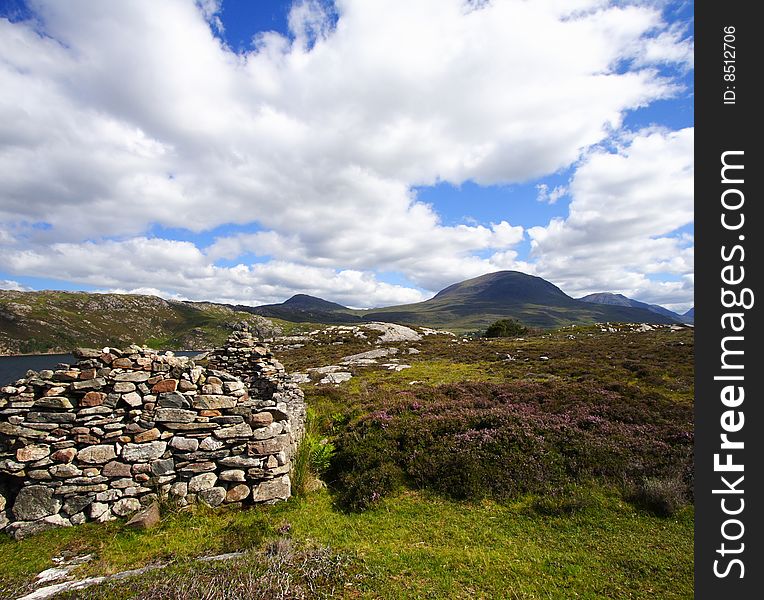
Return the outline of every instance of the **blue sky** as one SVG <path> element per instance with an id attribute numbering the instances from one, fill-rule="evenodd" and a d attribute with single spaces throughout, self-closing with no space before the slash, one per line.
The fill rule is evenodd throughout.
<path id="1" fill-rule="evenodd" d="M 692 170 L 693 99 L 692 2 L 523 2 L 498 0 L 478 6 L 457 0 L 252 2 L 224 0 L 111 3 L 0 1 L 0 79 L 8 91 L 0 109 L 0 288 L 136 291 L 169 297 L 254 304 L 281 301 L 294 293 L 309 293 L 352 306 L 374 306 L 422 300 L 455 281 L 501 269 L 515 269 L 545 277 L 573 296 L 608 290 L 683 310 L 693 305 Z"/>

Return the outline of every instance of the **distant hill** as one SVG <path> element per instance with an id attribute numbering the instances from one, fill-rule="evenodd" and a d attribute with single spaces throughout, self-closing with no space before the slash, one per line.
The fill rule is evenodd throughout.
<path id="1" fill-rule="evenodd" d="M 588 324 L 596 322 L 627 322 L 672 323 L 687 321 L 683 317 L 642 304 L 622 304 L 630 299 L 611 294 L 610 302 L 577 301 L 546 280 L 515 271 L 500 271 L 450 285 L 426 302 L 366 310 L 356 310 L 312 296 L 299 294 L 282 303 L 255 307 L 166 300 L 153 296 L 51 291 L 34 292 L 0 291 L 0 354 L 68 351 L 77 346 L 119 346 L 133 342 L 163 349 L 205 349 L 221 344 L 234 324 L 245 320 L 264 337 L 271 337 L 278 329 L 269 318 L 293 322 L 348 324 L 381 321 L 466 331 L 483 330 L 497 319 L 514 318 L 526 325 L 547 328 L 570 324 Z"/>
<path id="2" fill-rule="evenodd" d="M 620 306 L 627 306 L 635 308 L 640 308 L 654 312 L 680 323 L 684 322 L 682 316 L 659 305 L 646 303 L 632 299 L 620 294 L 604 292 L 590 294 L 579 299 L 582 301 L 597 304 Z"/>
<path id="3" fill-rule="evenodd" d="M 308 295 L 298 293 L 282 303 L 252 307 L 238 305 L 237 309 L 259 315 L 264 317 L 277 318 L 295 322 L 332 323 L 330 324 L 363 322 L 363 318 L 350 309 L 339 304 Z"/>
<path id="4" fill-rule="evenodd" d="M 76 346 L 102 347 L 109 345 L 117 347 L 131 343 L 145 344 L 158 349 L 208 349 L 222 344 L 235 324 L 244 321 L 263 337 L 269 337 L 278 332 L 273 323 L 261 317 L 236 310 L 231 307 L 209 303 L 170 301 L 146 295 L 106 294 L 56 291 L 22 292 L 0 290 L 0 354 L 55 352 L 68 352 Z"/>
<path id="5" fill-rule="evenodd" d="M 693 324 L 694 322 L 694 307 L 692 307 L 686 312 L 682 315 L 683 322 Z"/>
<path id="6" fill-rule="evenodd" d="M 364 320 L 383 320 L 436 327 L 447 327 L 464 330 L 481 329 L 500 318 L 513 318 L 532 326 L 545 327 L 611 321 L 659 323 L 676 323 L 676 319 L 639 307 L 589 303 L 574 299 L 551 283 L 541 278 L 514 271 L 500 271 L 464 281 L 447 287 L 431 299 L 420 303 L 376 309 L 363 312 Z"/>

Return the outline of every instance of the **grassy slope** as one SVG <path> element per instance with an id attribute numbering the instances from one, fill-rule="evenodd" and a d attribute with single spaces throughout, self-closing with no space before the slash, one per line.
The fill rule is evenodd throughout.
<path id="1" fill-rule="evenodd" d="M 77 346 L 119 346 L 131 343 L 145 344 L 166 349 L 201 349 L 217 346 L 225 340 L 233 323 L 246 320 L 254 325 L 258 323 L 257 317 L 243 312 L 236 312 L 224 306 L 202 303 L 169 302 L 152 296 L 49 291 L 37 292 L 4 292 L 0 293 L 0 353 L 66 352 Z"/>
<path id="2" fill-rule="evenodd" d="M 377 508 L 357 515 L 338 511 L 325 491 L 278 505 L 239 512 L 199 510 L 196 514 L 168 513 L 159 531 L 144 533 L 128 531 L 118 522 L 43 533 L 21 543 L 0 539 L 0 590 L 22 590 L 30 576 L 51 565 L 51 558 L 62 551 L 95 552 L 96 561 L 79 569 L 81 575 L 113 572 L 171 558 L 178 562 L 172 569 L 75 594 L 76 598 L 198 598 L 171 593 L 184 583 L 209 577 L 211 590 L 225 590 L 238 571 L 235 563 L 214 567 L 214 577 L 188 558 L 247 548 L 252 554 L 245 568 L 256 576 L 256 586 L 276 585 L 261 572 L 275 560 L 273 554 L 261 553 L 268 541 L 286 537 L 299 544 L 327 544 L 345 560 L 344 583 L 335 589 L 335 596 L 354 598 L 692 598 L 693 573 L 693 512 L 690 506 L 670 519 L 650 515 L 621 500 L 618 491 L 593 485 L 581 491 L 590 499 L 584 507 L 568 515 L 547 516 L 533 510 L 534 498 L 528 495 L 507 503 L 451 501 L 420 492 L 409 492 L 384 500 Z M 413 367 L 395 374 L 380 368 L 357 368 L 355 378 L 339 387 L 306 386 L 308 401 L 328 427 L 342 427 L 342 414 L 361 414 L 375 408 L 368 404 L 371 390 L 404 390 L 415 378 L 433 384 L 452 381 L 511 381 L 519 379 L 590 380 L 633 387 L 680 402 L 692 402 L 692 331 L 633 333 L 604 333 L 592 327 L 568 329 L 522 340 L 486 340 L 463 342 L 445 336 L 429 337 L 414 344 L 422 353 L 398 356 Z M 334 363 L 342 356 L 370 348 L 363 340 L 352 340 L 339 345 L 304 346 L 281 355 L 289 370 Z M 296 590 L 305 571 L 284 560 L 277 565 L 293 575 L 292 586 Z M 317 587 L 328 594 L 328 583 Z"/>

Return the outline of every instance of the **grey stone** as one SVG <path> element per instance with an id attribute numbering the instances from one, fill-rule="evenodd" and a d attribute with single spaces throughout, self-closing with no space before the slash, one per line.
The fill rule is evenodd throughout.
<path id="1" fill-rule="evenodd" d="M 80 476 L 83 472 L 78 468 L 74 465 L 70 463 L 64 464 L 57 464 L 52 466 L 49 470 L 51 475 L 58 478 L 68 478 Z"/>
<path id="2" fill-rule="evenodd" d="M 253 487 L 252 499 L 256 502 L 272 502 L 278 500 L 287 500 L 291 495 L 291 484 L 288 474 L 281 477 L 264 481 Z"/>
<path id="3" fill-rule="evenodd" d="M 183 394 L 176 392 L 159 393 L 158 405 L 163 408 L 175 408 L 179 409 L 188 404 L 188 401 Z"/>
<path id="4" fill-rule="evenodd" d="M 253 431 L 251 437 L 256 440 L 263 440 L 270 439 L 282 433 L 283 426 L 279 423 L 275 422 L 265 427 L 261 427 Z"/>
<path id="5" fill-rule="evenodd" d="M 96 495 L 95 500 L 98 502 L 105 502 L 107 503 L 112 502 L 121 498 L 122 494 L 121 490 L 117 489 L 109 489 Z"/>
<path id="6" fill-rule="evenodd" d="M 59 413 L 30 411 L 27 415 L 26 418 L 27 423 L 74 423 L 76 419 L 76 415 L 74 413 L 64 412 Z"/>
<path id="7" fill-rule="evenodd" d="M 225 445 L 222 441 L 218 440 L 213 437 L 207 437 L 199 444 L 199 449 L 205 451 L 213 451 L 217 450 L 221 448 Z"/>
<path id="8" fill-rule="evenodd" d="M 198 493 L 198 498 L 206 504 L 212 507 L 216 507 L 223 503 L 226 498 L 227 490 L 222 487 L 212 487 L 212 488 L 203 490 Z"/>
<path id="9" fill-rule="evenodd" d="M 192 423 L 196 418 L 198 414 L 194 411 L 173 408 L 160 408 L 155 411 L 155 416 L 154 418 L 156 422 Z"/>
<path id="10" fill-rule="evenodd" d="M 211 461 L 205 461 L 203 462 L 194 462 L 179 468 L 179 472 L 185 475 L 197 473 L 208 472 L 214 471 L 216 468 L 216 463 Z"/>
<path id="11" fill-rule="evenodd" d="M 174 461 L 172 457 L 169 458 L 156 460 L 151 463 L 151 471 L 153 475 L 158 476 L 164 476 L 169 474 L 174 473 Z"/>
<path id="12" fill-rule="evenodd" d="M 51 396 L 45 397 L 39 399 L 34 402 L 33 407 L 37 409 L 44 408 L 67 410 L 74 408 L 71 402 L 68 398 L 59 396 Z"/>
<path id="13" fill-rule="evenodd" d="M 136 498 L 123 498 L 114 503 L 112 507 L 112 511 L 115 515 L 123 517 L 135 512 L 141 509 L 140 501 Z"/>
<path id="14" fill-rule="evenodd" d="M 85 513 L 81 512 L 75 514 L 70 517 L 70 521 L 72 525 L 80 525 L 85 523 L 86 522 L 86 518 Z"/>
<path id="15" fill-rule="evenodd" d="M 128 462 L 146 462 L 157 459 L 163 455 L 167 447 L 167 442 L 161 441 L 155 441 L 142 444 L 125 444 L 122 450 L 122 459 Z"/>
<path id="16" fill-rule="evenodd" d="M 114 376 L 115 381 L 120 382 L 127 382 L 138 383 L 147 381 L 151 377 L 151 373 L 146 371 L 129 371 L 131 372 L 119 373 Z"/>
<path id="17" fill-rule="evenodd" d="M 220 428 L 213 431 L 213 435 L 218 438 L 225 440 L 238 437 L 250 437 L 253 432 L 251 426 L 247 423 L 242 423 L 233 426 Z"/>
<path id="18" fill-rule="evenodd" d="M 275 454 L 289 447 L 290 442 L 289 435 L 285 434 L 282 434 L 270 439 L 254 441 L 247 444 L 248 452 L 251 455 L 268 455 Z"/>
<path id="19" fill-rule="evenodd" d="M 249 458 L 241 456 L 230 456 L 232 457 L 221 458 L 218 462 L 221 466 L 235 468 L 243 468 L 241 469 L 261 467 L 263 463 L 263 460 L 259 458 Z"/>
<path id="20" fill-rule="evenodd" d="M 46 517 L 58 513 L 61 507 L 61 501 L 54 497 L 52 488 L 42 485 L 23 486 L 16 497 L 12 511 L 16 519 L 20 521 L 32 521 Z"/>
<path id="21" fill-rule="evenodd" d="M 205 490 L 210 489 L 214 486 L 218 478 L 214 473 L 202 473 L 191 478 L 188 485 L 188 493 L 198 493 Z"/>
<path id="22" fill-rule="evenodd" d="M 237 399 L 234 397 L 218 395 L 197 395 L 192 399 L 192 404 L 195 409 L 202 410 L 209 410 L 233 408 L 237 403 Z"/>
<path id="23" fill-rule="evenodd" d="M 76 513 L 80 513 L 94 501 L 95 496 L 91 495 L 89 496 L 74 496 L 67 498 L 63 506 L 63 512 L 68 515 L 72 515 Z"/>
<path id="24" fill-rule="evenodd" d="M 188 482 L 175 482 L 171 487 L 169 491 L 170 494 L 179 498 L 185 498 L 188 493 Z"/>
<path id="25" fill-rule="evenodd" d="M 137 408 L 143 404 L 143 399 L 139 393 L 135 392 L 128 392 L 130 393 L 123 394 L 121 399 L 132 408 Z"/>
<path id="26" fill-rule="evenodd" d="M 71 383 L 71 386 L 74 391 L 76 391 L 99 389 L 106 385 L 106 379 L 102 377 L 95 378 L 83 381 L 75 381 Z"/>
<path id="27" fill-rule="evenodd" d="M 199 440 L 194 438 L 190 438 L 175 436 L 169 442 L 170 447 L 180 451 L 187 452 L 195 452 L 199 447 Z"/>
<path id="28" fill-rule="evenodd" d="M 127 393 L 135 391 L 136 387 L 134 383 L 130 382 L 119 381 L 114 383 L 113 390 L 116 393 Z"/>
<path id="29" fill-rule="evenodd" d="M 224 481 L 235 482 L 244 482 L 246 479 L 244 470 L 238 469 L 232 469 L 220 472 L 220 479 Z"/>
<path id="30" fill-rule="evenodd" d="M 69 527 L 72 525 L 70 521 L 59 514 L 55 514 L 32 522 L 18 521 L 8 525 L 8 531 L 14 539 L 19 540 L 34 534 L 51 529 L 59 527 Z"/>

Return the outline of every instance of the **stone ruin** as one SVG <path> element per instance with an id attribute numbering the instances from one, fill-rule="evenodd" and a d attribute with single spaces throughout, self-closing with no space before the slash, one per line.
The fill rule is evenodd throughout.
<path id="1" fill-rule="evenodd" d="M 52 527 L 77 525 L 89 521 L 102 522 L 130 515 L 164 497 L 182 506 L 199 501 L 211 506 L 277 502 L 291 496 L 290 463 L 304 429 L 305 408 L 303 395 L 297 384 L 291 383 L 282 365 L 242 327 L 229 338 L 224 348 L 190 359 L 135 346 L 127 348 L 77 349 L 72 353 L 80 360 L 74 365 L 59 365 L 56 370 L 28 371 L 26 377 L 0 389 L 0 529 L 18 539 Z"/>

